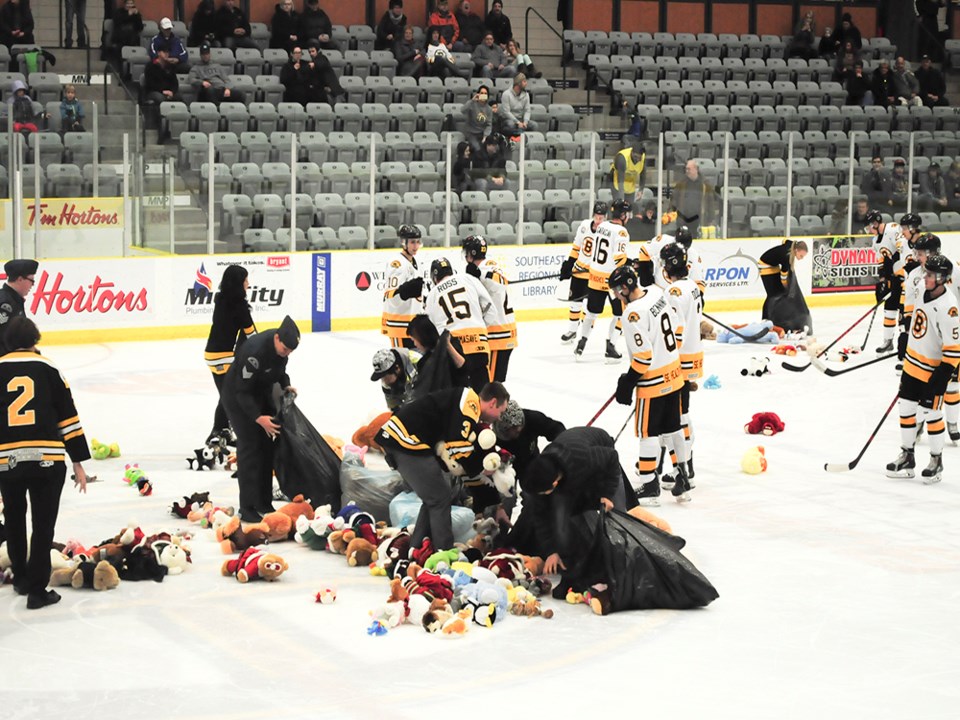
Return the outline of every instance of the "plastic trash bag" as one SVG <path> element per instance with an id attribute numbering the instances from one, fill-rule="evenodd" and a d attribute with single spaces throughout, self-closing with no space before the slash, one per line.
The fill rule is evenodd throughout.
<path id="1" fill-rule="evenodd" d="M 806 329 L 808 333 L 813 334 L 812 318 L 797 280 L 795 273 L 791 273 L 789 282 L 786 292 L 769 298 L 765 301 L 762 314 L 764 318 L 787 331 L 802 331 Z"/>
<path id="2" fill-rule="evenodd" d="M 405 492 L 399 494 L 390 501 L 389 508 L 390 525 L 394 527 L 402 527 L 415 524 L 421 508 L 422 502 L 414 492 Z M 452 526 L 455 543 L 465 543 L 474 536 L 473 523 L 476 517 L 474 512 L 469 508 L 453 505 L 451 509 Z"/>
<path id="3" fill-rule="evenodd" d="M 390 502 L 405 489 L 403 478 L 398 471 L 390 469 L 378 470 L 365 467 L 360 456 L 346 451 L 340 469 L 340 485 L 342 498 L 347 502 L 355 502 L 360 509 L 371 514 L 378 521 L 387 521 L 390 517 Z"/>
<path id="4" fill-rule="evenodd" d="M 717 591 L 699 570 L 679 552 L 686 543 L 682 538 L 666 533 L 632 516 L 615 510 L 609 512 L 591 511 L 574 518 L 570 523 L 586 553 L 562 577 L 561 583 L 582 591 L 597 583 L 607 583 L 611 594 L 611 611 L 638 609 L 688 609 L 706 606 L 718 597 Z"/>
<path id="5" fill-rule="evenodd" d="M 278 438 L 274 458 L 274 468 L 280 488 L 286 496 L 292 498 L 299 494 L 310 500 L 313 507 L 330 504 L 334 514 L 341 508 L 340 473 L 341 460 L 334 451 L 295 404 L 293 394 L 285 393 L 281 401 L 277 419 L 282 428 Z"/>

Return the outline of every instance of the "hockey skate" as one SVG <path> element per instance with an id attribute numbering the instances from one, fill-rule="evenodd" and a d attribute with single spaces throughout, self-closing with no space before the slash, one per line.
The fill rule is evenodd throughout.
<path id="1" fill-rule="evenodd" d="M 894 349 L 894 347 L 892 339 L 885 339 L 882 345 L 877 348 L 875 352 L 878 354 L 882 354 L 892 352 Z"/>
<path id="2" fill-rule="evenodd" d="M 561 342 L 564 344 L 568 344 L 572 342 L 576 337 L 576 331 L 572 331 L 570 332 L 566 332 L 561 335 Z"/>
<path id="3" fill-rule="evenodd" d="M 582 357 L 583 351 L 586 345 L 587 341 L 587 337 L 581 337 L 578 342 L 576 347 L 574 351 L 575 358 L 578 362 Z"/>
<path id="4" fill-rule="evenodd" d="M 947 428 L 948 434 L 952 444 L 956 446 L 960 440 L 960 430 L 957 423 L 947 423 Z"/>
<path id="5" fill-rule="evenodd" d="M 687 477 L 690 488 L 693 489 L 696 487 L 694 480 L 695 475 L 692 454 L 690 458 L 687 462 Z"/>
<path id="6" fill-rule="evenodd" d="M 886 476 L 893 478 L 914 478 L 915 461 L 913 449 L 908 449 L 904 448 L 896 460 L 886 465 Z"/>
<path id="7" fill-rule="evenodd" d="M 928 466 L 921 471 L 922 481 L 925 484 L 933 484 L 940 482 L 943 470 L 942 455 L 935 455 L 931 454 Z"/>
<path id="8" fill-rule="evenodd" d="M 660 483 L 655 475 L 653 479 L 645 483 L 635 490 L 638 500 L 638 505 L 646 507 L 660 507 Z"/>
<path id="9" fill-rule="evenodd" d="M 691 488 L 685 468 L 681 465 L 676 468 L 676 480 L 671 492 L 676 501 L 680 503 L 689 502 L 691 499 L 688 492 Z"/>
<path id="10" fill-rule="evenodd" d="M 622 354 L 618 352 L 613 342 L 608 340 L 606 344 L 605 359 L 606 363 L 613 363 L 621 359 L 622 359 Z"/>
<path id="11" fill-rule="evenodd" d="M 662 475 L 660 479 L 660 484 L 661 488 L 665 490 L 670 491 L 674 488 L 676 481 L 676 469 L 671 473 Z"/>

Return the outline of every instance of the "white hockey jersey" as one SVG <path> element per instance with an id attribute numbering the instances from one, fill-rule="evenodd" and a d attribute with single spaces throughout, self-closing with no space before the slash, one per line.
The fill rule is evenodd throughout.
<path id="1" fill-rule="evenodd" d="M 466 274 L 457 273 L 444 279 L 430 290 L 425 301 L 427 314 L 440 333 L 448 329 L 452 336 L 458 338 L 465 354 L 490 353 L 487 330 L 488 325 L 496 325 L 498 319 L 493 309 L 494 302 L 479 280 Z"/>
<path id="2" fill-rule="evenodd" d="M 568 257 L 574 259 L 572 274 L 573 278 L 588 279 L 590 270 L 590 258 L 593 252 L 595 233 L 592 218 L 588 218 L 580 223 L 574 236 L 573 242 Z"/>
<path id="3" fill-rule="evenodd" d="M 598 226 L 593 245 L 593 251 L 590 256 L 590 270 L 588 286 L 592 290 L 609 291 L 608 278 L 614 269 L 625 264 L 627 259 L 627 247 L 630 241 L 629 234 L 624 226 L 610 221 L 605 221 Z M 585 254 L 581 250 L 581 258 Z"/>
<path id="4" fill-rule="evenodd" d="M 912 314 L 917 306 L 922 302 L 923 293 L 925 292 L 924 269 L 922 265 L 918 265 L 911 270 L 907 275 L 903 284 L 903 302 L 904 316 L 912 318 Z"/>
<path id="5" fill-rule="evenodd" d="M 882 231 L 875 236 L 874 241 L 874 248 L 877 252 L 878 258 L 878 263 L 882 265 L 884 261 L 889 260 L 895 263 L 898 259 L 898 239 L 901 233 L 899 224 L 892 222 L 884 224 Z"/>
<path id="6" fill-rule="evenodd" d="M 661 290 L 653 285 L 642 289 L 643 295 L 627 304 L 623 312 L 623 330 L 630 355 L 631 369 L 641 376 L 637 384 L 637 397 L 644 398 L 663 396 L 681 389 L 684 382 L 680 361 L 679 346 L 675 331 L 680 324 L 675 307 Z"/>
<path id="7" fill-rule="evenodd" d="M 423 304 L 421 298 L 402 299 L 397 292 L 402 284 L 417 277 L 422 277 L 426 280 L 426 275 L 417 263 L 416 258 L 410 258 L 402 252 L 398 252 L 390 258 L 386 265 L 382 321 L 382 334 L 392 338 L 403 339 L 407 337 L 407 326 L 416 314 L 422 311 Z"/>
<path id="8" fill-rule="evenodd" d="M 666 290 L 671 284 L 663 269 L 660 253 L 665 246 L 676 242 L 675 237 L 668 234 L 662 234 L 641 245 L 638 259 L 642 262 L 651 262 L 654 281 L 660 288 Z M 703 262 L 699 253 L 692 245 L 687 251 L 688 278 L 697 284 L 702 294 L 705 290 L 705 285 L 703 267 Z"/>
<path id="9" fill-rule="evenodd" d="M 680 348 L 680 361 L 684 378 L 688 381 L 696 380 L 702 377 L 704 353 L 700 329 L 703 318 L 703 297 L 699 287 L 693 280 L 686 278 L 674 281 L 665 291 L 668 298 L 675 308 L 678 316 L 678 325 L 674 332 Z"/>
<path id="10" fill-rule="evenodd" d="M 960 362 L 960 312 L 956 296 L 947 285 L 947 291 L 934 299 L 929 299 L 926 291 L 914 310 L 903 367 L 904 373 L 923 382 L 928 382 L 933 371 L 942 363 L 948 363 L 956 369 Z"/>
<path id="11" fill-rule="evenodd" d="M 514 310 L 510 304 L 508 288 L 509 281 L 504 275 L 498 264 L 493 260 L 488 258 L 481 261 L 478 267 L 481 282 L 493 301 L 492 313 L 496 316 L 496 322 L 487 325 L 488 342 L 491 350 L 504 350 L 516 348 L 518 344 L 517 339 L 517 328 Z"/>

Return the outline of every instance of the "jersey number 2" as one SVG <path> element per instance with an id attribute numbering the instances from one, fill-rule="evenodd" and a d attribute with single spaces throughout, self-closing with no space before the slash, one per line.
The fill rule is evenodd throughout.
<path id="1" fill-rule="evenodd" d="M 35 387 L 33 379 L 27 376 L 16 376 L 9 381 L 6 388 L 8 392 L 20 392 L 10 404 L 7 411 L 7 427 L 27 426 L 35 424 L 35 410 L 25 410 L 26 405 L 35 398 Z"/>

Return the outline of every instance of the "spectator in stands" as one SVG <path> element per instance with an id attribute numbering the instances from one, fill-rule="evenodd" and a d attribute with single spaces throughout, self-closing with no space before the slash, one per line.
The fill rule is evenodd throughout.
<path id="1" fill-rule="evenodd" d="M 329 60 L 321 51 L 319 41 L 311 40 L 308 44 L 308 50 L 310 59 L 307 63 L 310 75 L 309 102 L 319 102 L 334 105 L 338 96 L 345 94 L 334 69 Z"/>
<path id="2" fill-rule="evenodd" d="M 920 175 L 920 194 L 918 200 L 919 208 L 939 212 L 949 209 L 948 191 L 945 177 L 941 173 L 941 169 L 938 163 L 933 162 L 928 166 L 927 171 Z"/>
<path id="3" fill-rule="evenodd" d="M 118 49 L 129 46 L 135 47 L 140 45 L 140 33 L 144 26 L 143 20 L 134 0 L 125 0 L 124 5 L 116 10 L 113 16 L 113 24 L 111 41 L 113 48 Z"/>
<path id="4" fill-rule="evenodd" d="M 211 102 L 218 105 L 223 102 L 245 102 L 245 98 L 242 92 L 233 92 L 227 85 L 228 74 L 223 65 L 211 62 L 211 48 L 209 44 L 203 44 L 200 48 L 200 62 L 192 65 L 188 77 L 188 82 L 196 91 L 198 101 Z"/>
<path id="5" fill-rule="evenodd" d="M 85 24 L 86 0 L 64 0 L 64 14 L 65 28 L 64 47 L 68 49 L 72 47 L 72 42 L 74 23 L 74 18 L 76 19 L 77 31 L 77 48 L 86 48 L 87 44 Z"/>
<path id="6" fill-rule="evenodd" d="M 896 58 L 893 74 L 893 87 L 894 95 L 897 99 L 900 105 L 910 105 L 919 106 L 923 104 L 919 94 L 920 90 L 919 82 L 915 76 L 910 70 L 904 58 L 901 56 Z"/>
<path id="7" fill-rule="evenodd" d="M 869 202 L 866 196 L 861 195 L 856 198 L 852 218 L 853 228 L 863 228 L 866 224 L 866 217 L 869 211 Z M 846 205 L 844 202 L 844 219 L 846 216 Z"/>
<path id="8" fill-rule="evenodd" d="M 643 205 L 641 213 L 635 216 L 628 221 L 627 225 L 631 242 L 643 242 L 652 240 L 656 235 L 656 228 L 657 222 L 656 213 L 657 203 L 652 200 L 648 200 Z"/>
<path id="9" fill-rule="evenodd" d="M 951 165 L 946 175 L 945 179 L 948 196 L 948 208 L 953 211 L 960 210 L 960 160 L 955 160 Z"/>
<path id="10" fill-rule="evenodd" d="M 30 7 L 29 0 L 9 0 L 0 9 L 0 43 L 9 47 L 14 44 L 34 44 L 34 19 Z"/>
<path id="11" fill-rule="evenodd" d="M 530 96 L 526 89 L 527 85 L 526 75 L 519 73 L 514 77 L 512 88 L 504 91 L 501 97 L 500 111 L 502 112 L 505 134 L 511 137 L 516 136 L 526 131 L 533 131 L 537 130 L 537 124 L 530 119 L 531 113 L 531 103 Z"/>
<path id="12" fill-rule="evenodd" d="M 946 87 L 943 73 L 932 65 L 932 61 L 929 55 L 922 55 L 920 68 L 916 71 L 915 76 L 919 84 L 919 95 L 924 105 L 931 107 L 950 105 L 945 95 Z"/>
<path id="13" fill-rule="evenodd" d="M 453 190 L 458 193 L 475 189 L 474 180 L 474 151 L 471 147 L 470 143 L 466 141 L 462 141 L 457 145 L 456 157 L 451 174 L 451 181 Z"/>
<path id="14" fill-rule="evenodd" d="M 482 43 L 485 30 L 483 20 L 476 14 L 471 12 L 470 0 L 463 0 L 455 13 L 455 17 L 459 26 L 460 38 L 453 48 L 458 52 L 471 52 Z"/>
<path id="15" fill-rule="evenodd" d="M 891 196 L 889 205 L 896 212 L 901 212 L 905 211 L 908 197 L 911 191 L 911 183 L 906 171 L 906 164 L 903 159 L 899 158 L 894 160 L 894 167 L 891 176 Z"/>
<path id="16" fill-rule="evenodd" d="M 64 86 L 64 96 L 60 104 L 61 132 L 85 132 L 83 122 L 85 115 L 82 105 L 76 96 L 76 90 L 74 84 L 68 84 Z"/>
<path id="17" fill-rule="evenodd" d="M 505 189 L 506 147 L 506 139 L 499 135 L 491 135 L 484 139 L 482 148 L 474 157 L 473 170 L 475 179 L 474 184 L 478 191 L 487 191 L 493 189 Z"/>
<path id="18" fill-rule="evenodd" d="M 148 51 L 151 60 L 155 60 L 161 50 L 165 51 L 166 55 L 164 67 L 172 68 L 175 72 L 187 72 L 188 66 L 188 56 L 186 48 L 181 40 L 173 31 L 172 21 L 165 17 L 159 23 L 159 33 L 151 41 Z"/>
<path id="19" fill-rule="evenodd" d="M 432 26 L 428 29 L 425 52 L 426 64 L 425 68 L 428 75 L 442 78 L 457 76 L 464 77 L 452 56 L 451 52 L 443 42 L 439 28 Z"/>
<path id="20" fill-rule="evenodd" d="M 872 90 L 875 104 L 884 107 L 888 107 L 896 102 L 896 98 L 894 94 L 893 77 L 890 71 L 889 62 L 885 60 L 881 60 L 872 77 Z"/>
<path id="21" fill-rule="evenodd" d="M 259 48 L 252 38 L 250 24 L 246 15 L 237 5 L 237 0 L 225 0 L 216 14 L 216 22 L 218 39 L 222 46 L 234 50 L 238 48 L 249 48 L 254 49 Z"/>
<path id="22" fill-rule="evenodd" d="M 846 79 L 845 88 L 847 92 L 847 96 L 845 102 L 846 105 L 866 106 L 873 105 L 872 83 L 863 73 L 863 62 L 857 62 L 854 67 L 854 72 Z"/>
<path id="23" fill-rule="evenodd" d="M 939 17 L 940 8 L 945 4 L 943 0 L 916 0 L 915 7 L 919 20 L 917 28 L 917 49 L 924 54 L 928 53 L 939 54 L 941 46 L 941 35 L 939 25 Z"/>
<path id="24" fill-rule="evenodd" d="M 7 100 L 9 117 L 13 119 L 13 128 L 15 132 L 19 132 L 25 135 L 31 132 L 37 132 L 40 124 L 44 118 L 44 113 L 36 113 L 33 106 L 33 102 L 29 96 L 27 86 L 22 80 L 14 79 L 11 83 L 11 92 Z"/>
<path id="25" fill-rule="evenodd" d="M 846 45 L 848 41 L 852 43 L 853 48 L 859 52 L 862 47 L 862 39 L 860 31 L 853 23 L 850 13 L 843 13 L 841 20 L 841 25 L 833 35 L 835 47 L 837 48 L 837 52 Z"/>
<path id="26" fill-rule="evenodd" d="M 832 212 L 829 217 L 829 224 L 828 231 L 830 235 L 837 236 L 845 234 L 847 227 L 847 203 L 845 199 L 840 199 L 835 202 Z M 853 228 L 862 227 L 863 223 L 862 221 L 859 227 L 854 219 Z"/>
<path id="27" fill-rule="evenodd" d="M 480 76 L 489 79 L 504 77 L 514 77 L 518 71 L 516 65 L 511 65 L 508 56 L 502 47 L 495 44 L 493 34 L 487 31 L 483 39 L 483 43 L 474 49 L 472 55 L 473 62 Z"/>
<path id="28" fill-rule="evenodd" d="M 854 69 L 857 63 L 861 62 L 859 52 L 854 49 L 851 43 L 848 42 L 837 56 L 832 77 L 833 81 L 843 84 L 854 73 Z"/>
<path id="29" fill-rule="evenodd" d="M 395 42 L 392 49 L 394 55 L 398 63 L 397 75 L 418 78 L 422 75 L 426 62 L 425 56 L 414 40 L 413 28 L 409 25 L 404 27 L 402 37 Z"/>
<path id="30" fill-rule="evenodd" d="M 339 49 L 332 37 L 332 23 L 328 15 L 319 5 L 319 0 L 305 0 L 303 9 L 300 17 L 299 36 L 301 45 L 313 40 L 317 40 L 321 48 L 328 49 Z"/>
<path id="31" fill-rule="evenodd" d="M 517 71 L 524 74 L 528 77 L 533 77 L 537 79 L 542 78 L 542 73 L 537 71 L 530 56 L 523 53 L 518 43 L 515 39 L 510 39 L 506 45 L 506 53 L 511 65 L 516 67 Z"/>
<path id="32" fill-rule="evenodd" d="M 793 36 L 786 48 L 785 53 L 785 58 L 802 58 L 808 60 L 817 56 L 817 51 L 815 47 L 816 24 L 812 11 L 808 11 L 798 23 Z"/>
<path id="33" fill-rule="evenodd" d="M 392 50 L 396 42 L 402 39 L 404 29 L 408 21 L 403 11 L 403 0 L 390 0 L 389 8 L 382 17 L 376 28 L 376 38 L 374 46 L 375 50 Z"/>
<path id="34" fill-rule="evenodd" d="M 205 44 L 215 47 L 220 47 L 217 19 L 218 15 L 215 5 L 214 0 L 201 0 L 190 24 L 187 44 L 191 47 L 198 47 Z"/>
<path id="35" fill-rule="evenodd" d="M 177 67 L 171 60 L 166 49 L 161 47 L 157 51 L 153 61 L 146 66 L 143 78 L 143 90 L 145 102 L 154 105 L 158 118 L 159 106 L 163 101 L 182 101 L 182 97 L 179 92 L 179 83 L 177 75 Z"/>
<path id="36" fill-rule="evenodd" d="M 499 0 L 493 0 L 490 10 L 485 19 L 485 25 L 488 30 L 492 31 L 496 42 L 505 47 L 508 40 L 512 39 L 513 35 L 510 19 L 502 13 L 503 3 Z"/>
<path id="37" fill-rule="evenodd" d="M 699 237 L 701 226 L 714 226 L 716 219 L 716 192 L 714 187 L 707 182 L 700 173 L 698 163 L 692 159 L 687 161 L 685 168 L 685 178 L 675 184 L 672 196 L 672 204 L 678 215 L 678 225 L 686 224 L 694 238 Z"/>
<path id="38" fill-rule="evenodd" d="M 829 60 L 835 57 L 837 50 L 831 27 L 827 26 L 824 29 L 824 33 L 820 40 L 817 51 L 817 54 L 820 58 Z"/>
<path id="39" fill-rule="evenodd" d="M 646 158 L 644 146 L 639 143 L 632 143 L 627 147 L 622 148 L 615 156 L 611 168 L 613 200 L 625 200 L 632 204 L 642 189 L 643 172 Z"/>
<path id="40" fill-rule="evenodd" d="M 871 162 L 871 168 L 862 177 L 860 189 L 866 197 L 867 203 L 874 207 L 886 206 L 890 205 L 891 177 L 883 166 L 882 157 L 874 156 Z"/>
<path id="41" fill-rule="evenodd" d="M 450 12 L 448 0 L 438 0 L 435 11 L 429 15 L 427 24 L 429 28 L 438 28 L 441 41 L 448 50 L 452 50 L 455 43 L 459 40 L 460 30 L 456 17 Z"/>
<path id="42" fill-rule="evenodd" d="M 462 113 L 465 118 L 464 135 L 471 149 L 475 153 L 480 151 L 483 138 L 490 136 L 492 132 L 492 118 L 488 102 L 490 89 L 487 85 L 481 85 L 471 99 L 462 106 Z"/>
<path id="43" fill-rule="evenodd" d="M 505 136 L 505 127 L 503 115 L 500 111 L 500 102 L 496 97 L 492 97 L 489 101 L 489 103 L 491 114 L 491 120 L 492 126 L 491 133 L 496 135 Z"/>
<path id="44" fill-rule="evenodd" d="M 299 16 L 294 10 L 292 0 L 283 0 L 275 6 L 275 12 L 271 21 L 271 34 L 269 47 L 283 49 L 290 53 L 294 47 L 299 45 Z"/>
<path id="45" fill-rule="evenodd" d="M 283 98 L 285 102 L 296 102 L 304 105 L 309 101 L 310 79 L 310 70 L 308 64 L 302 60 L 302 49 L 296 45 L 291 51 L 289 61 L 281 68 L 280 79 L 285 88 Z"/>

